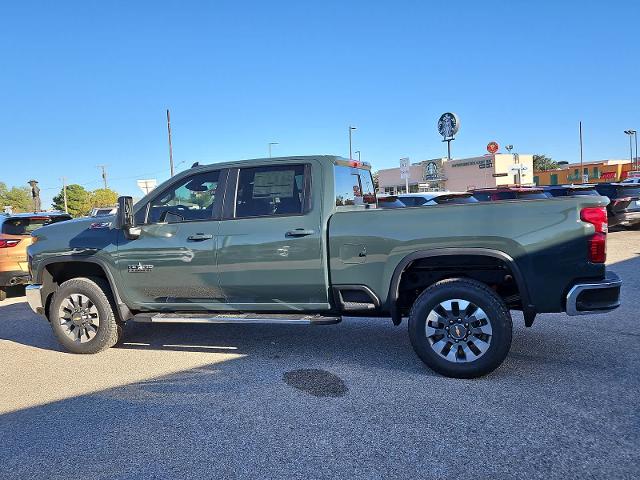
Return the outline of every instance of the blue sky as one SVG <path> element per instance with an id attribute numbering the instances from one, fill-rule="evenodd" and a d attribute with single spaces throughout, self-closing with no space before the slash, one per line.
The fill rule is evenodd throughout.
<path id="1" fill-rule="evenodd" d="M 578 120 L 583 120 L 585 160 L 629 157 L 626 128 L 640 129 L 640 42 L 639 37 L 640 7 L 637 1 L 506 1 L 502 2 L 352 1 L 281 2 L 215 1 L 88 1 L 37 2 L 3 1 L 0 11 L 0 181 L 21 186 L 32 177 L 39 179 L 46 205 L 60 187 L 60 176 L 91 189 L 101 186 L 99 163 L 107 165 L 110 186 L 122 193 L 138 195 L 135 178 L 168 178 L 165 108 L 171 109 L 175 161 L 181 169 L 197 160 L 203 163 L 266 156 L 268 141 L 278 141 L 273 154 L 286 155 L 326 153 L 348 156 L 347 125 L 355 125 L 354 148 L 376 168 L 395 166 L 403 155 L 418 160 L 447 154 L 435 125 L 440 113 L 453 110 L 461 117 L 461 131 L 452 146 L 454 157 L 484 154 L 487 142 L 511 143 L 519 153 L 544 153 L 558 160 L 578 161 Z"/>

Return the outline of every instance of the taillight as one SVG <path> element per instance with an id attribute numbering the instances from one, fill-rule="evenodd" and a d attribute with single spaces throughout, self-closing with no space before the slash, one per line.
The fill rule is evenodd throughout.
<path id="1" fill-rule="evenodd" d="M 18 239 L 0 239 L 0 248 L 10 248 L 15 246 L 21 241 Z"/>
<path id="2" fill-rule="evenodd" d="M 580 215 L 581 220 L 594 225 L 595 231 L 594 235 L 588 240 L 588 252 L 589 260 L 593 263 L 604 263 L 606 260 L 606 234 L 608 230 L 606 207 L 589 207 L 581 210 Z"/>

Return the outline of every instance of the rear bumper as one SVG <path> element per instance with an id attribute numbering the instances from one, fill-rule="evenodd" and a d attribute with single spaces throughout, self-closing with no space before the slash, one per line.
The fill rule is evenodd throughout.
<path id="1" fill-rule="evenodd" d="M 600 313 L 604 313 L 616 309 L 620 304 L 620 288 L 622 283 L 619 277 L 613 272 L 607 272 L 605 279 L 600 281 L 585 283 L 579 283 L 575 285 L 569 290 L 566 300 L 566 313 L 570 316 Z"/>
<path id="2" fill-rule="evenodd" d="M 37 314 L 44 315 L 44 310 L 42 298 L 42 285 L 33 284 L 26 286 L 25 290 L 27 301 L 33 311 Z"/>
<path id="3" fill-rule="evenodd" d="M 13 271 L 0 271 L 0 287 L 4 287 L 22 284 L 25 284 L 29 282 L 29 273 L 21 270 L 15 270 Z"/>

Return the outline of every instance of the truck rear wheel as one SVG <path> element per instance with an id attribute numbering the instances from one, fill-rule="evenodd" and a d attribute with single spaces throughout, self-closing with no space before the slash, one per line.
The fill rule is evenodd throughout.
<path id="1" fill-rule="evenodd" d="M 445 376 L 459 378 L 474 378 L 487 374 L 495 369 L 503 362 L 510 348 L 512 336 L 512 322 L 510 314 L 502 299 L 492 290 L 483 283 L 471 279 L 455 278 L 440 281 L 426 289 L 415 302 L 409 315 L 409 335 L 413 348 L 422 361 L 433 370 Z"/>
<path id="2" fill-rule="evenodd" d="M 118 340 L 118 326 L 115 315 L 109 285 L 101 278 L 75 278 L 62 283 L 54 295 L 50 308 L 49 319 L 54 333 L 61 344 L 70 352 L 84 354 L 97 353 L 115 345 Z"/>

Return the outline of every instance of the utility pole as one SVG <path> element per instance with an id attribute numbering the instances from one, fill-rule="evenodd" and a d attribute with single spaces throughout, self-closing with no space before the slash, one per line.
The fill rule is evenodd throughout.
<path id="1" fill-rule="evenodd" d="M 171 125 L 170 127 L 170 113 L 168 108 L 166 111 L 167 120 L 168 138 L 169 149 L 170 169 L 170 177 L 174 176 L 174 168 L 172 150 Z"/>
<path id="2" fill-rule="evenodd" d="M 61 179 L 63 184 L 63 189 L 64 207 L 65 213 L 68 213 L 67 196 L 66 181 L 66 177 L 62 177 Z"/>
<path id="3" fill-rule="evenodd" d="M 349 127 L 349 160 L 352 160 L 352 131 L 357 129 L 355 128 L 357 127 L 349 126 Z"/>
<path id="4" fill-rule="evenodd" d="M 102 177 L 105 191 L 108 187 L 107 186 L 107 182 L 106 165 L 97 165 L 98 168 L 101 168 L 102 172 Z"/>
<path id="5" fill-rule="evenodd" d="M 269 158 L 272 158 L 272 146 L 276 145 L 280 145 L 279 144 L 278 142 L 269 142 L 268 145 Z"/>

